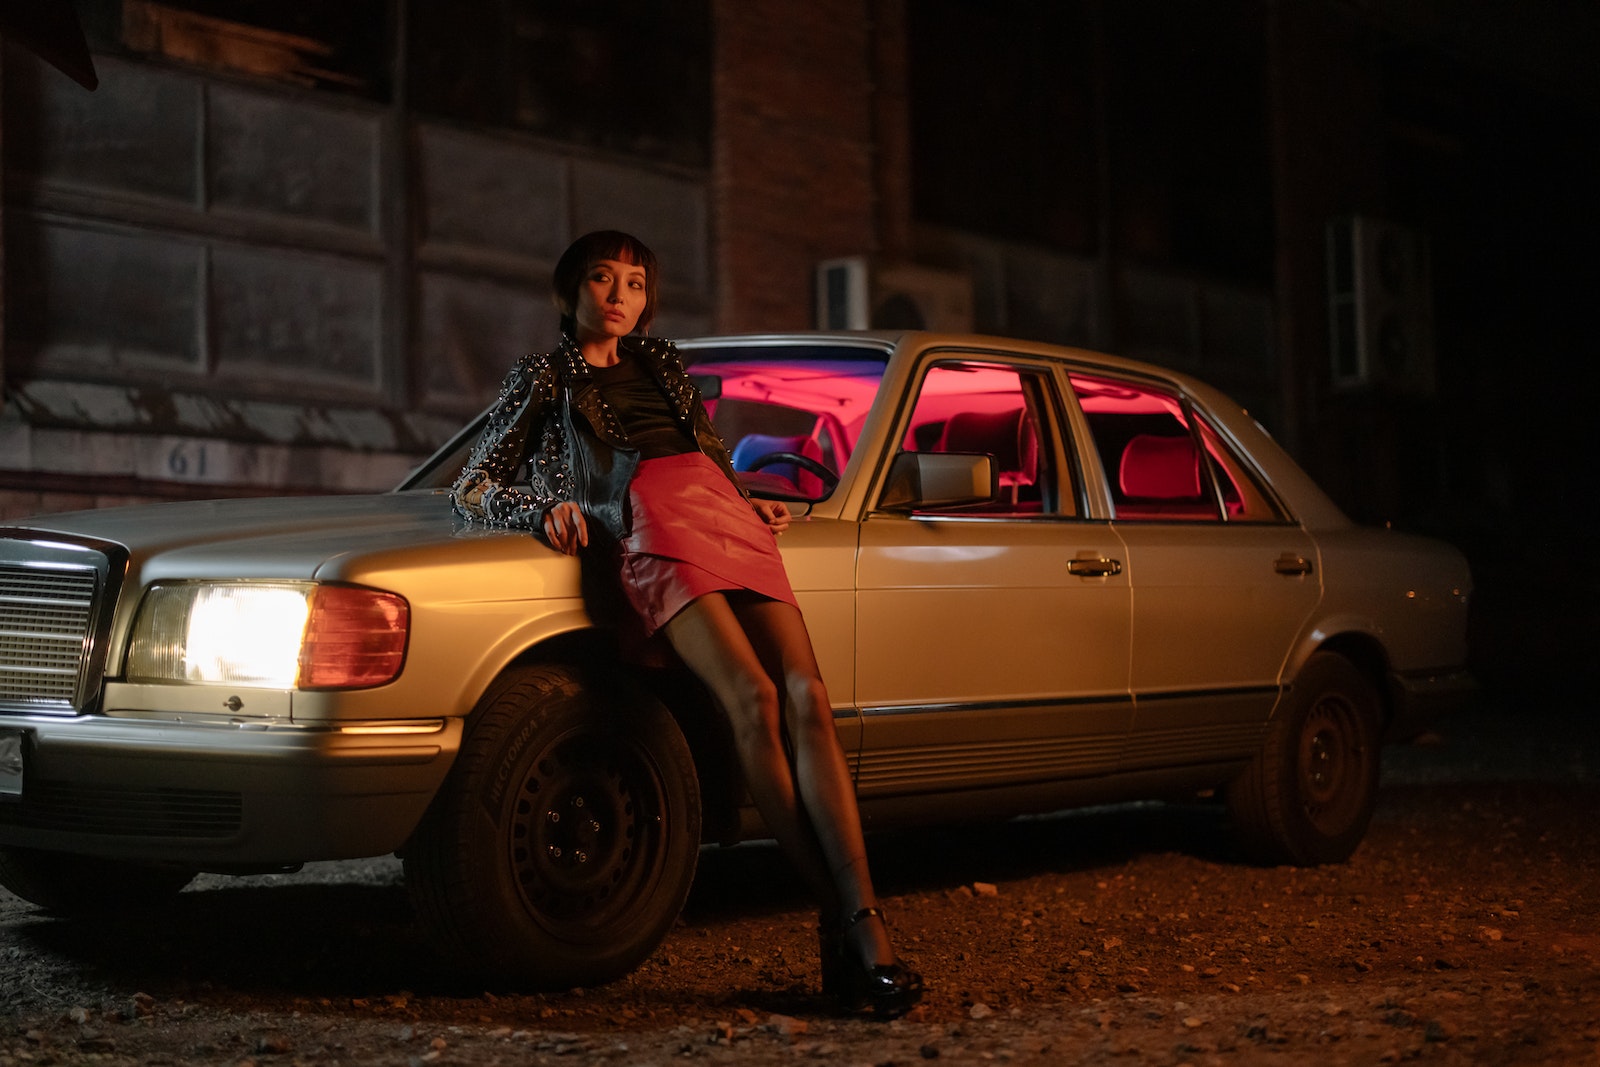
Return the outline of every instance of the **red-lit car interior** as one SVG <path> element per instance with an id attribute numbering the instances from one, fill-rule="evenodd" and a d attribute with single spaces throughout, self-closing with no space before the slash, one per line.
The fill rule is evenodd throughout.
<path id="1" fill-rule="evenodd" d="M 714 423 L 754 492 L 813 501 L 823 499 L 848 461 L 882 378 L 885 361 L 871 350 L 774 349 L 769 358 L 752 358 L 747 348 L 724 360 L 715 349 L 696 353 L 691 370 L 706 388 Z M 1282 515 L 1249 469 L 1205 422 L 1195 418 L 1179 396 L 1151 384 L 1072 374 L 1067 377 L 1086 420 L 1120 521 L 1281 521 Z M 902 448 L 913 451 L 980 453 L 994 457 L 1001 499 L 982 513 L 1071 513 L 1071 496 L 1055 493 L 1049 434 L 1061 418 L 1041 419 L 1055 380 L 1045 371 L 953 359 L 936 362 L 923 373 Z"/>

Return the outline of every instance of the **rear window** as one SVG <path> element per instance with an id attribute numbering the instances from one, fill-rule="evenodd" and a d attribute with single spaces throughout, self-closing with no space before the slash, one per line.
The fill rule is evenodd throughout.
<path id="1" fill-rule="evenodd" d="M 1173 392 L 1149 383 L 1115 380 L 1076 374 L 1069 377 L 1094 438 L 1093 444 L 1112 494 L 1116 519 L 1124 521 L 1193 522 L 1283 522 L 1285 518 L 1253 469 L 1231 450 L 1214 428 Z"/>

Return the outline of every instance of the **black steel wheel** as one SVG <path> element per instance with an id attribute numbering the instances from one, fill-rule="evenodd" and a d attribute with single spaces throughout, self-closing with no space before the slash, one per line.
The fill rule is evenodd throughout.
<path id="1" fill-rule="evenodd" d="M 1250 767 L 1228 788 L 1227 797 L 1235 825 L 1245 846 L 1261 861 L 1311 865 L 1344 861 L 1364 838 L 1375 805 L 1379 774 L 1379 699 L 1370 681 L 1354 664 L 1340 655 L 1324 652 L 1313 655 L 1300 672 L 1285 703 L 1269 725 L 1264 743 Z"/>
<path id="2" fill-rule="evenodd" d="M 676 919 L 691 887 L 700 840 L 700 795 L 691 753 L 674 719 L 658 702 L 613 682 L 603 687 L 568 666 L 539 666 L 508 671 L 474 713 L 455 766 L 405 851 L 405 872 L 419 916 L 445 954 L 468 971 L 535 988 L 565 988 L 611 981 L 636 967 L 655 947 Z"/>

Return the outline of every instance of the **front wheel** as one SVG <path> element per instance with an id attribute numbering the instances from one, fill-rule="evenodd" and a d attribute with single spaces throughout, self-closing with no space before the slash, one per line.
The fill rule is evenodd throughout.
<path id="1" fill-rule="evenodd" d="M 1227 800 L 1237 831 L 1248 850 L 1261 861 L 1310 866 L 1346 860 L 1365 836 L 1375 805 L 1379 774 L 1379 699 L 1372 684 L 1350 660 L 1331 652 L 1314 653 L 1298 675 L 1284 707 L 1273 717 L 1263 744 L 1250 766 L 1228 787 Z"/>
<path id="2" fill-rule="evenodd" d="M 448 958 L 470 971 L 534 988 L 555 989 L 602 983 L 620 977 L 641 963 L 664 937 L 688 897 L 698 855 L 701 813 L 698 781 L 689 747 L 672 716 L 656 701 L 617 684 L 602 685 L 569 666 L 543 665 L 507 671 L 474 713 L 455 765 L 405 851 L 404 870 L 420 919 Z"/>

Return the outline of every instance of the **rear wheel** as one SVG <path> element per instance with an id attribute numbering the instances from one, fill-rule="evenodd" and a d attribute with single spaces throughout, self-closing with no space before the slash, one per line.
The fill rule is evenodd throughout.
<path id="1" fill-rule="evenodd" d="M 53 912 L 65 915 L 95 915 L 128 908 L 151 908 L 167 903 L 192 881 L 195 871 L 33 849 L 0 847 L 0 884 L 20 897 Z"/>
<path id="2" fill-rule="evenodd" d="M 1375 805 L 1379 773 L 1379 698 L 1369 679 L 1350 661 L 1334 653 L 1313 654 L 1299 674 L 1286 703 L 1270 724 L 1264 743 L 1249 768 L 1228 787 L 1227 802 L 1243 843 L 1257 859 L 1268 862 L 1314 865 L 1347 860 L 1365 835 Z"/>
<path id="3" fill-rule="evenodd" d="M 511 670 L 498 681 L 473 716 L 455 766 L 405 851 L 405 874 L 421 920 L 448 958 L 470 971 L 541 989 L 609 982 L 633 969 L 657 946 L 680 912 L 692 882 L 700 841 L 700 794 L 691 752 L 674 719 L 657 701 L 618 685 L 602 687 L 570 666 L 540 666 Z"/>

